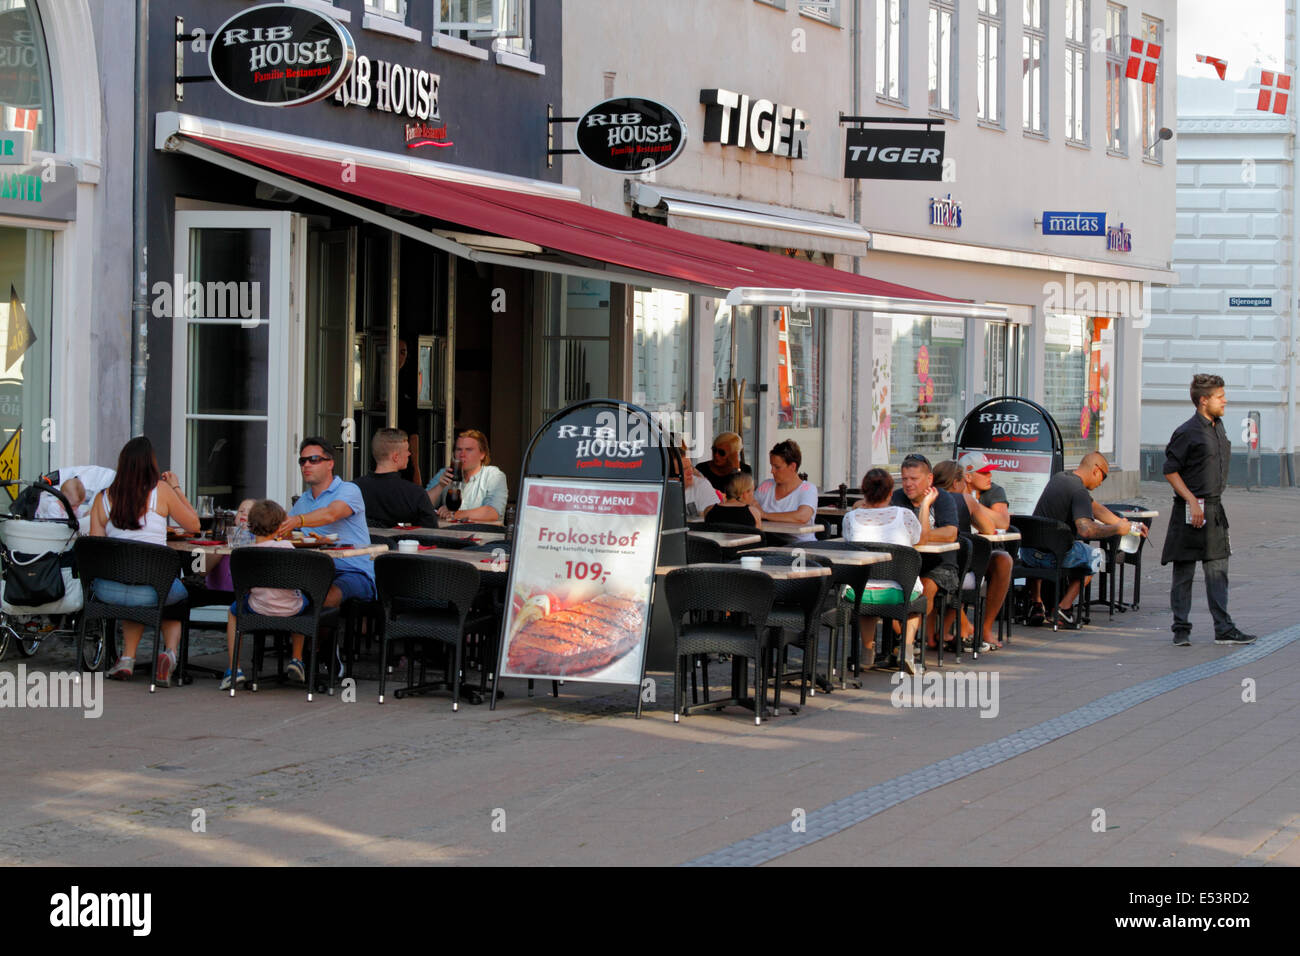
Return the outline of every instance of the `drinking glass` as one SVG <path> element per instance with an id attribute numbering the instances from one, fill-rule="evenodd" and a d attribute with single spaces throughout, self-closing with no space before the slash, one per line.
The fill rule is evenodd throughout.
<path id="1" fill-rule="evenodd" d="M 196 510 L 199 518 L 201 530 L 206 533 L 211 530 L 214 518 L 214 502 L 212 496 L 198 496 L 197 501 Z"/>

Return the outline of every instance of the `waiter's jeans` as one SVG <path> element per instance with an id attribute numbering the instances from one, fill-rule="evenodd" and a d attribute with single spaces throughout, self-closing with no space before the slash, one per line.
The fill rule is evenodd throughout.
<path id="1" fill-rule="evenodd" d="M 1214 623 L 1216 638 L 1233 630 L 1235 626 L 1227 610 L 1228 588 L 1228 558 L 1201 562 L 1205 579 L 1207 601 Z M 1191 606 L 1193 579 L 1197 561 L 1174 561 L 1171 592 L 1172 629 L 1175 633 L 1191 631 L 1192 627 L 1188 619 Z"/>

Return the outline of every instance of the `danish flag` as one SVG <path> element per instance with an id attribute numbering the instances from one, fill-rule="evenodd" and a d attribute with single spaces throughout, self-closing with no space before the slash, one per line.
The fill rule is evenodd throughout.
<path id="1" fill-rule="evenodd" d="M 40 110 L 36 109 L 12 108 L 6 106 L 5 111 L 6 126 L 10 130 L 30 130 L 34 132 L 38 125 L 40 117 Z"/>
<path id="2" fill-rule="evenodd" d="M 1130 53 L 1126 65 L 1126 77 L 1132 79 L 1139 79 L 1144 83 L 1154 83 L 1161 53 L 1161 46 L 1157 44 L 1134 37 L 1130 39 Z"/>
<path id="3" fill-rule="evenodd" d="M 1288 110 L 1291 75 L 1262 70 L 1259 84 L 1251 84 L 1259 87 L 1260 91 L 1256 109 L 1260 111 L 1271 112 L 1279 114 L 1286 114 Z"/>
<path id="4" fill-rule="evenodd" d="M 1200 63 L 1205 63 L 1213 66 L 1217 72 L 1220 80 L 1224 80 L 1226 76 L 1227 61 L 1216 57 L 1202 54 L 1196 54 L 1196 61 Z"/>

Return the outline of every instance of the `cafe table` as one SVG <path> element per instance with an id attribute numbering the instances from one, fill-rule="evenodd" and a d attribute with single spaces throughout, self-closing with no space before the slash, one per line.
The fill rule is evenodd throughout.
<path id="1" fill-rule="evenodd" d="M 768 533 L 791 535 L 806 534 L 818 532 L 825 530 L 825 525 L 817 523 L 798 524 L 786 522 L 768 521 L 759 522 L 758 530 Z M 693 517 L 687 519 L 688 526 L 698 526 L 704 522 L 703 517 Z"/>
<path id="2" fill-rule="evenodd" d="M 1143 509 L 1113 509 L 1112 507 L 1111 512 L 1127 520 L 1137 519 L 1142 520 L 1150 520 L 1159 517 L 1161 513 L 1157 510 Z"/>
<path id="3" fill-rule="evenodd" d="M 1000 543 L 1017 541 L 1021 540 L 1021 534 L 1017 532 L 977 533 L 974 535 L 992 543 Z"/>
<path id="4" fill-rule="evenodd" d="M 196 558 L 201 558 L 201 566 L 191 566 L 191 573 L 205 574 L 217 564 L 220 558 L 231 554 L 234 549 L 224 544 L 202 544 L 189 539 L 168 540 L 168 546 L 174 549 L 191 553 Z M 368 545 L 362 546 L 328 547 L 311 547 L 334 559 L 368 556 L 372 558 L 389 550 L 386 545 Z"/>
<path id="5" fill-rule="evenodd" d="M 939 554 L 960 550 L 960 544 L 956 542 L 945 543 L 923 544 L 915 546 L 915 550 L 921 554 Z"/>
<path id="6" fill-rule="evenodd" d="M 439 528 L 419 527 L 391 528 L 373 527 L 368 529 L 372 536 L 377 537 L 390 538 L 394 540 L 416 536 L 429 536 L 466 541 L 473 543 L 490 543 L 505 540 L 504 525 L 501 532 L 488 532 L 456 528 L 454 523 L 440 523 Z"/>
<path id="7" fill-rule="evenodd" d="M 710 541 L 723 548 L 735 548 L 759 544 L 763 541 L 761 535 L 724 532 L 716 532 L 689 530 L 688 536 L 700 540 Z"/>

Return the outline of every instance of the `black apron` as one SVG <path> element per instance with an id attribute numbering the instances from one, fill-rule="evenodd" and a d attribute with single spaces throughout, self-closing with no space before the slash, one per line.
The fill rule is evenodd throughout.
<path id="1" fill-rule="evenodd" d="M 1199 529 L 1186 522 L 1187 505 L 1183 498 L 1175 496 L 1169 526 L 1162 550 L 1161 565 L 1173 562 L 1224 560 L 1230 557 L 1229 524 L 1219 496 L 1208 496 L 1204 498 L 1205 524 Z"/>

